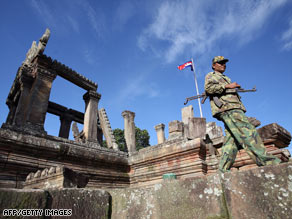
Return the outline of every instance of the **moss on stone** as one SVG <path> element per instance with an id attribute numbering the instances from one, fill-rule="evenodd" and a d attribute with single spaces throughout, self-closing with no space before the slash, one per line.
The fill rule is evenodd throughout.
<path id="1" fill-rule="evenodd" d="M 0 212 L 3 212 L 4 209 L 45 209 L 47 202 L 48 197 L 45 191 L 39 190 L 30 190 L 8 189 L 6 190 L 0 189 Z M 11 218 L 28 218 L 26 217 L 8 217 Z M 44 217 L 39 217 L 42 218 Z"/>

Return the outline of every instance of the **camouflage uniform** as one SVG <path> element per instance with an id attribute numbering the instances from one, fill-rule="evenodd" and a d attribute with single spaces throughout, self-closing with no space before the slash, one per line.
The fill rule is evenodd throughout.
<path id="1" fill-rule="evenodd" d="M 267 154 L 262 141 L 254 126 L 250 124 L 245 114 L 246 110 L 241 101 L 241 99 L 237 92 L 226 92 L 225 85 L 230 84 L 232 80 L 222 73 L 214 71 L 207 74 L 205 80 L 205 91 L 210 97 L 210 103 L 213 117 L 224 122 L 226 135 L 222 149 L 222 156 L 219 165 L 219 169 L 223 172 L 229 171 L 234 162 L 239 149 L 243 148 L 255 163 L 259 166 L 281 163 L 281 160 L 271 155 Z M 214 97 L 218 97 L 223 106 L 217 106 L 214 101 Z M 219 60 L 225 60 L 223 56 L 219 56 Z M 214 61 L 218 57 L 216 57 L 212 60 Z"/>

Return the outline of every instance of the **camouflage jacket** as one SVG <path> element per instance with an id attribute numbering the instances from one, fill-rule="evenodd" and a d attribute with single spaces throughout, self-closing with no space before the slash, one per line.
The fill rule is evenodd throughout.
<path id="1" fill-rule="evenodd" d="M 219 113 L 229 110 L 234 109 L 241 109 L 245 112 L 247 111 L 246 110 L 241 101 L 241 97 L 236 93 L 226 93 L 225 85 L 231 83 L 231 79 L 225 75 L 219 72 L 214 71 L 207 74 L 205 78 L 205 91 L 210 97 L 210 103 L 213 117 L 217 117 Z M 216 106 L 213 99 L 214 96 L 217 96 L 222 104 L 224 104 L 220 107 Z"/>

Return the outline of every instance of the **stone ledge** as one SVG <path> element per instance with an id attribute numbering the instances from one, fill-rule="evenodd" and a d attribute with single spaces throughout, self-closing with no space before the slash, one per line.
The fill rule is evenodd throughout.
<path id="1" fill-rule="evenodd" d="M 13 149 L 13 151 L 18 150 L 15 148 L 20 147 L 22 151 L 26 149 L 29 154 L 29 150 L 35 149 L 36 150 L 42 149 L 42 153 L 45 153 L 45 151 L 50 154 L 54 153 L 59 155 L 62 154 L 67 156 L 78 157 L 82 157 L 82 159 L 96 160 L 100 159 L 105 160 L 108 162 L 120 162 L 124 164 L 128 163 L 127 157 L 127 153 L 106 148 L 98 146 L 96 144 L 89 142 L 84 143 L 80 143 L 70 140 L 58 137 L 52 136 L 41 137 L 24 134 L 19 133 L 12 131 L 8 129 L 0 129 L 0 143 L 6 145 L 6 150 Z"/>
<path id="2" fill-rule="evenodd" d="M 61 165 L 56 166 L 58 167 L 45 168 L 45 169 L 41 171 L 39 170 L 35 173 L 30 173 L 27 177 L 25 182 L 24 183 L 24 189 L 38 189 L 59 188 L 83 188 L 87 185 L 88 181 L 88 178 L 79 173 L 77 173 L 68 168 Z"/>
<path id="3" fill-rule="evenodd" d="M 155 158 L 160 157 L 168 156 L 168 155 L 177 153 L 181 151 L 194 150 L 195 148 L 199 150 L 201 146 L 201 145 L 205 145 L 202 139 L 199 138 L 191 140 L 180 138 L 181 139 L 176 139 L 169 141 L 163 143 L 155 146 L 150 146 L 150 147 L 139 150 L 139 152 L 134 153 L 133 152 L 129 158 L 129 164 L 132 165 L 136 163 L 134 162 L 141 162 L 146 160 Z"/>

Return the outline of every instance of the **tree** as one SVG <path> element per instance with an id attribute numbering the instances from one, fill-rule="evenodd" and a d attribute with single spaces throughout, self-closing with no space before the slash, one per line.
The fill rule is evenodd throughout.
<path id="1" fill-rule="evenodd" d="M 139 150 L 146 147 L 150 146 L 149 141 L 150 137 L 148 131 L 144 129 L 144 130 L 139 129 L 141 128 L 136 127 L 135 130 L 136 146 L 136 150 Z M 113 132 L 117 145 L 118 143 L 119 150 L 127 152 L 126 142 L 125 139 L 124 134 L 124 130 L 117 128 L 118 129 L 114 129 Z M 103 140 L 103 145 L 106 146 L 106 142 L 104 141 Z"/>
<path id="2" fill-rule="evenodd" d="M 144 129 L 145 130 L 142 130 L 137 127 L 136 126 L 135 131 L 136 145 L 136 149 L 137 151 L 143 148 L 150 146 L 149 141 L 150 137 L 148 131 Z"/>
<path id="3" fill-rule="evenodd" d="M 116 142 L 118 145 L 120 151 L 124 151 L 127 152 L 126 142 L 125 139 L 124 134 L 124 130 L 117 128 L 118 129 L 114 129 L 113 132 Z"/>

